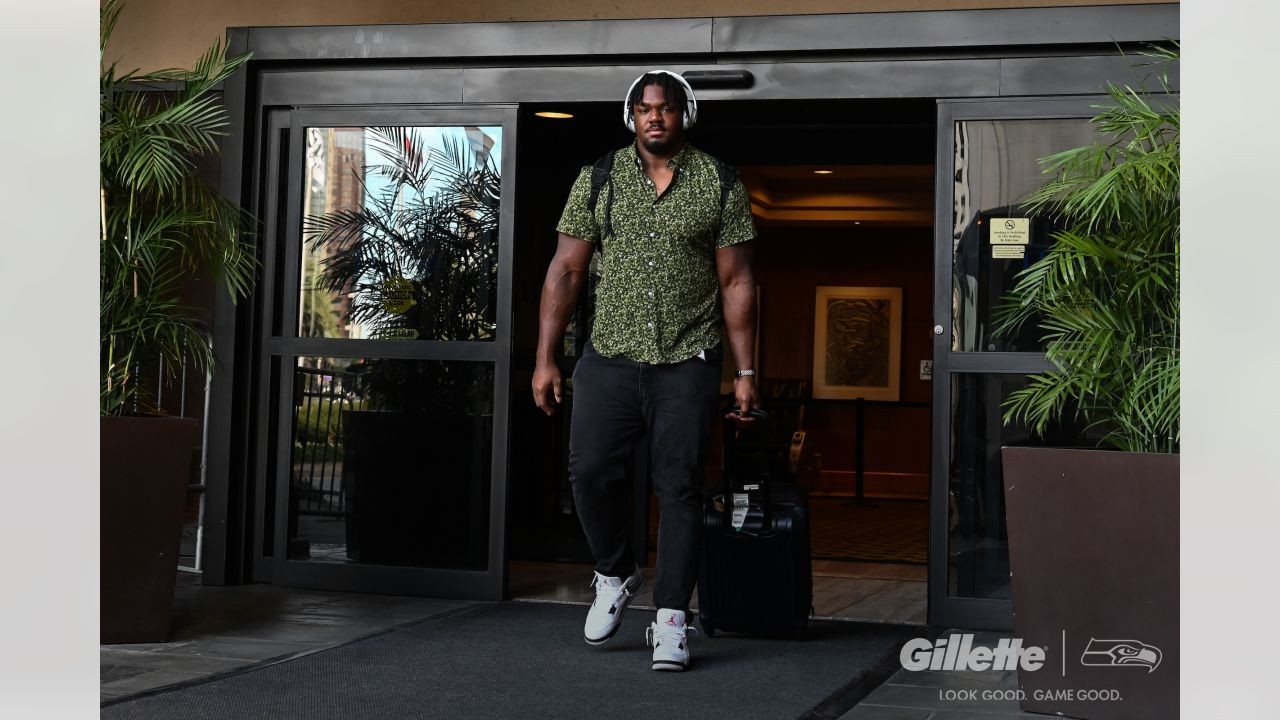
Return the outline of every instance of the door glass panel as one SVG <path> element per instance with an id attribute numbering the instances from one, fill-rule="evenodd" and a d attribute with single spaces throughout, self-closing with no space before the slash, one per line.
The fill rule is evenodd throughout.
<path id="1" fill-rule="evenodd" d="M 294 367 L 294 398 L 288 524 L 288 558 L 298 560 L 483 570 L 487 568 L 493 422 L 494 366 L 491 362 L 301 357 Z"/>
<path id="2" fill-rule="evenodd" d="M 430 126 L 422 127 L 306 127 L 299 307 L 296 329 L 300 337 L 491 341 L 495 339 L 497 264 L 502 156 L 501 126 Z"/>
<path id="3" fill-rule="evenodd" d="M 1034 437 L 1024 423 L 1003 424 L 1000 406 L 1014 391 L 1027 386 L 1025 374 L 951 373 L 951 393 L 950 444 L 948 477 L 948 594 L 957 597 L 1009 599 L 1009 563 L 1000 447 L 1007 445 L 1045 445 L 1057 447 L 1096 447 L 1100 435 L 1070 421 L 1074 413 L 1071 407 L 1064 415 L 1065 423 L 1047 428 L 1043 438 Z"/>
<path id="4" fill-rule="evenodd" d="M 991 321 L 992 311 L 1002 296 L 1012 288 L 1016 274 L 1042 257 L 1052 242 L 1051 235 L 1056 229 L 1045 217 L 1029 217 L 1020 202 L 1047 180 L 1038 159 L 1095 141 L 1095 130 L 1086 118 L 1065 119 L 956 121 L 954 129 L 953 278 L 953 322 L 952 349 L 956 351 L 982 351 L 1043 352 L 1044 344 L 1032 318 L 1017 332 L 993 338 Z M 1028 218 L 1029 239 L 1021 257 L 994 257 L 1007 250 L 992 243 L 992 228 L 1004 229 L 1006 218 Z"/>

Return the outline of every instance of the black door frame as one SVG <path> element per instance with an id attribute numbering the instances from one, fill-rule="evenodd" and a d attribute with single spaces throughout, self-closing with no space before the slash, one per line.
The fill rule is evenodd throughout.
<path id="1" fill-rule="evenodd" d="M 517 104 L 521 102 L 617 100 L 618 89 L 645 68 L 660 66 L 683 70 L 741 68 L 755 76 L 749 88 L 699 88 L 700 100 L 919 97 L 965 99 L 1014 97 L 1096 95 L 1103 80 L 1127 80 L 1135 60 L 1117 50 L 1178 36 L 1178 5 L 1170 4 L 792 16 L 336 27 L 236 28 L 229 30 L 230 52 L 254 51 L 255 58 L 224 84 L 224 97 L 232 122 L 222 161 L 222 191 L 269 221 L 270 209 L 257 203 L 279 178 L 264 172 L 266 154 L 278 138 L 279 109 L 326 106 Z M 219 371 L 213 379 L 205 580 L 208 584 L 245 582 L 262 547 L 254 547 L 253 530 L 263 514 L 263 503 L 253 499 L 258 471 L 268 460 L 255 447 L 262 389 L 253 384 L 268 376 L 251 364 L 265 338 L 254 317 L 258 297 L 235 306 L 221 293 L 215 305 L 215 350 Z M 943 625 L 954 615 L 934 611 L 935 557 L 931 531 L 930 623 Z M 958 359 L 946 366 L 952 373 L 981 358 Z M 266 277 L 255 296 L 272 291 Z M 263 271 L 274 270 L 268 257 Z"/>
<path id="2" fill-rule="evenodd" d="M 514 239 L 517 107 L 509 105 L 470 105 L 466 106 L 322 107 L 272 111 L 267 122 L 270 129 L 267 157 L 268 199 L 264 238 L 266 284 L 259 305 L 260 379 L 276 378 L 258 385 L 256 399 L 260 419 L 273 412 L 277 422 L 259 422 L 256 442 L 270 460 L 258 463 L 255 488 L 254 579 L 301 587 L 501 600 L 506 583 L 505 524 L 512 315 L 512 258 Z M 379 340 L 297 337 L 294 328 L 298 314 L 296 285 L 300 269 L 301 211 L 304 129 L 310 127 L 423 126 L 464 124 L 502 126 L 502 200 L 499 211 L 498 264 L 495 340 L 489 341 Z M 287 512 L 289 483 L 277 481 L 270 487 L 268 465 L 275 464 L 274 478 L 289 478 L 291 427 L 287 419 L 293 406 L 294 383 L 289 381 L 293 361 L 300 356 L 343 357 L 375 357 L 388 359 L 492 362 L 495 367 L 493 440 L 492 445 L 487 569 L 483 571 L 348 564 L 289 560 L 283 512 Z M 289 128 L 287 147 L 282 147 L 281 130 Z M 423 522 L 430 522 L 431 508 L 423 508 Z M 274 517 L 267 517 L 266 507 L 275 507 Z M 271 556 L 264 551 L 270 533 Z M 283 220 L 275 214 L 285 208 Z"/>
<path id="3" fill-rule="evenodd" d="M 951 375 L 969 373 L 1029 374 L 1053 368 L 1042 352 L 953 352 L 953 241 L 952 237 L 955 122 L 975 120 L 1040 120 L 1090 117 L 1097 112 L 1091 107 L 1107 99 L 1103 95 L 1060 98 L 947 99 L 938 101 L 937 152 L 935 163 L 934 279 L 933 400 L 930 489 L 929 578 L 929 624 L 938 626 L 999 629 L 1012 629 L 1012 605 L 1010 600 L 953 597 L 948 594 L 949 578 L 949 454 L 951 431 Z"/>

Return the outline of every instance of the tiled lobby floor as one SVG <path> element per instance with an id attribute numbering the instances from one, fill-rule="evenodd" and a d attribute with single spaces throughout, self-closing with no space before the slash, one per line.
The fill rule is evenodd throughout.
<path id="1" fill-rule="evenodd" d="M 813 564 L 814 580 L 814 606 L 816 617 L 921 625 L 926 623 L 927 584 L 925 567 L 913 565 L 839 562 L 814 560 Z M 511 562 L 509 568 L 509 588 L 512 599 L 529 601 L 591 603 L 595 591 L 589 586 L 593 569 L 588 565 L 540 562 Z M 652 609 L 653 567 L 646 567 L 646 584 L 632 603 L 632 607 Z M 696 593 L 691 608 L 697 610 Z"/>
<path id="2" fill-rule="evenodd" d="M 923 566 L 927 561 L 928 502 L 924 501 L 900 499 L 870 498 L 860 504 L 847 495 L 810 493 L 808 497 L 812 557 L 859 563 L 914 563 Z M 656 550 L 659 521 L 658 501 L 651 497 L 647 539 L 651 553 Z"/>

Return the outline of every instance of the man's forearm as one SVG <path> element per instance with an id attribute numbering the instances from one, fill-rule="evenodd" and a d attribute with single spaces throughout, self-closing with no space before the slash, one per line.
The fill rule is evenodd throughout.
<path id="1" fill-rule="evenodd" d="M 756 308 L 754 294 L 754 283 L 748 273 L 747 276 L 726 285 L 722 288 L 722 301 L 725 326 L 730 353 L 733 358 L 736 369 L 754 369 L 754 351 L 756 320 Z"/>
<path id="2" fill-rule="evenodd" d="M 541 295 L 539 336 L 536 362 L 540 364 L 554 362 L 556 349 L 563 338 L 565 329 L 576 306 L 583 280 L 583 272 L 557 266 L 553 264 L 548 270 Z"/>

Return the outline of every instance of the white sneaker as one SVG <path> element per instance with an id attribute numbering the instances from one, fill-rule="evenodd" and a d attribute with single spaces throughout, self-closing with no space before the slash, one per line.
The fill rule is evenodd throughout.
<path id="1" fill-rule="evenodd" d="M 584 627 L 584 639 L 590 645 L 600 645 L 610 639 L 616 632 L 621 622 L 623 613 L 634 595 L 644 583 L 644 576 L 641 568 L 637 567 L 634 573 L 625 581 L 621 578 L 605 576 L 597 572 L 591 584 L 596 587 L 596 597 L 588 612 Z"/>
<path id="2" fill-rule="evenodd" d="M 697 629 L 686 625 L 686 615 L 683 611 L 664 609 L 658 609 L 657 619 L 646 631 L 646 644 L 653 647 L 652 669 L 666 671 L 682 671 L 686 669 L 690 660 L 687 632 L 692 632 L 696 635 Z"/>

